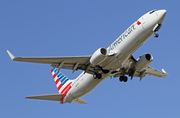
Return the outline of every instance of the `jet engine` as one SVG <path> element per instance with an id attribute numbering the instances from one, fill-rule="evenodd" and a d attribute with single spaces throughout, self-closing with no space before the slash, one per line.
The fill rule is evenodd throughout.
<path id="1" fill-rule="evenodd" d="M 95 65 L 97 65 L 103 62 L 107 57 L 107 52 L 106 48 L 99 48 L 99 49 L 95 51 L 93 55 L 92 55 L 90 59 L 90 63 L 94 66 Z"/>
<path id="2" fill-rule="evenodd" d="M 135 65 L 135 69 L 137 70 L 141 70 L 146 67 L 150 65 L 153 60 L 153 56 L 151 54 L 147 53 L 148 54 L 145 54 L 139 58 L 136 64 Z"/>

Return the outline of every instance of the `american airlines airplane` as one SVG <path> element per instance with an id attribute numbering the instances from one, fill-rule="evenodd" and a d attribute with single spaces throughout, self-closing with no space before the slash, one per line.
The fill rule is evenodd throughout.
<path id="1" fill-rule="evenodd" d="M 49 100 L 56 101 L 60 101 L 61 104 L 68 103 L 78 103 L 87 104 L 87 102 L 81 99 L 81 97 L 92 91 L 96 87 L 103 81 L 107 78 L 114 77 L 119 77 L 120 82 L 127 82 L 128 78 L 126 75 L 130 76 L 131 80 L 135 77 L 139 77 L 141 81 L 146 75 L 165 78 L 168 75 L 164 69 L 161 71 L 158 70 L 149 66 L 153 60 L 153 56 L 151 54 L 147 53 L 141 56 L 137 60 L 131 55 L 143 44 L 154 34 L 154 37 L 158 37 L 157 31 L 160 29 L 165 18 L 167 11 L 165 10 L 152 10 L 141 17 L 136 21 L 121 35 L 110 45 L 107 49 L 102 47 L 96 50 L 92 55 L 88 56 L 64 57 L 16 57 L 11 53 L 7 49 L 7 52 L 12 60 L 17 61 L 37 63 L 50 64 L 53 68 L 51 71 L 53 77 L 58 90 L 60 94 L 58 94 L 31 96 L 25 98 L 32 99 Z M 65 75 L 60 72 L 60 69 L 69 69 L 73 71 L 73 74 L 77 70 L 84 70 L 77 78 L 73 80 L 69 80 Z"/>

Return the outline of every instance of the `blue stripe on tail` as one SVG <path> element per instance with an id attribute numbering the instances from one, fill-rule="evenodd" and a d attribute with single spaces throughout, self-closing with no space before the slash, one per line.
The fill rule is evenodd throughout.
<path id="1" fill-rule="evenodd" d="M 63 85 L 69 80 L 68 77 L 66 77 L 63 73 L 59 72 L 57 68 L 53 68 L 54 71 L 60 81 Z"/>

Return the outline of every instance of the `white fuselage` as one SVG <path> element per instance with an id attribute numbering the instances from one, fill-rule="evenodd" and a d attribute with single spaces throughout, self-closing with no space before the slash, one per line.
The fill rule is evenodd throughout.
<path id="1" fill-rule="evenodd" d="M 166 14 L 166 10 L 156 10 L 147 13 L 141 17 L 135 22 L 121 35 L 107 48 L 108 52 L 109 55 L 114 54 L 115 54 L 115 56 L 113 60 L 102 68 L 107 69 L 111 71 L 108 73 L 106 74 L 102 74 L 102 79 L 94 79 L 92 74 L 85 73 L 83 72 L 74 80 L 73 81 L 71 90 L 69 90 L 69 91 L 64 99 L 63 103 L 71 102 L 72 101 L 85 95 L 91 91 L 97 86 L 104 80 L 112 76 L 111 73 L 109 73 L 115 70 L 121 69 L 122 65 L 123 67 L 123 62 L 131 56 L 140 46 L 152 36 L 154 32 L 153 30 L 157 23 L 158 24 L 162 24 L 162 23 L 164 20 Z"/>

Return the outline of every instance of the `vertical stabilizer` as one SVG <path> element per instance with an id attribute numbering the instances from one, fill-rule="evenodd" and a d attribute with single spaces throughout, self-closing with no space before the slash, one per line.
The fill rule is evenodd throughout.
<path id="1" fill-rule="evenodd" d="M 62 93 L 66 90 L 64 89 L 68 87 L 66 86 L 68 86 L 73 82 L 67 78 L 69 77 L 67 77 L 62 73 L 60 71 L 59 72 L 57 68 L 53 68 L 51 71 L 53 77 L 57 88 L 59 92 L 59 93 L 64 94 Z"/>
<path id="2" fill-rule="evenodd" d="M 64 102 L 64 100 L 67 94 L 72 87 L 71 85 L 73 81 L 74 80 L 69 80 L 63 73 L 59 72 L 57 68 L 53 68 L 51 71 L 53 77 L 56 85 L 59 92 L 59 94 L 63 94 L 63 96 L 61 100 L 62 105 Z"/>

